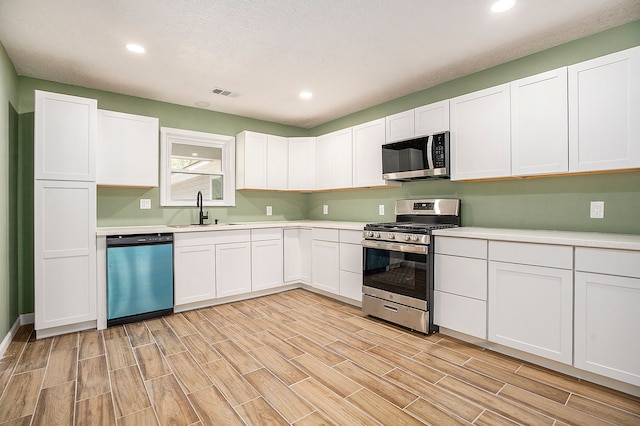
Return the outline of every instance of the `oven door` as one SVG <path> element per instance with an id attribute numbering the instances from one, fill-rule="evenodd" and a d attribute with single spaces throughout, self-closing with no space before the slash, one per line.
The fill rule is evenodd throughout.
<path id="1" fill-rule="evenodd" d="M 411 245 L 365 240 L 362 242 L 363 248 L 363 292 L 367 294 L 367 288 L 375 289 L 404 296 L 421 301 L 427 302 L 430 276 L 430 258 L 428 245 Z"/>

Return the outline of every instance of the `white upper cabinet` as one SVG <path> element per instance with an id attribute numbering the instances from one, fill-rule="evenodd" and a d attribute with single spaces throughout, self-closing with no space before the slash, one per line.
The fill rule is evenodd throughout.
<path id="1" fill-rule="evenodd" d="M 97 173 L 97 185 L 151 187 L 158 187 L 159 141 L 159 118 L 135 115 L 103 110 L 98 110 Z"/>
<path id="2" fill-rule="evenodd" d="M 282 190 L 288 189 L 288 139 L 284 137 L 268 135 L 267 140 L 267 189 Z"/>
<path id="3" fill-rule="evenodd" d="M 325 189 L 348 188 L 353 186 L 352 176 L 353 166 L 352 137 L 352 128 L 347 128 L 318 137 L 316 141 L 316 189 Z"/>
<path id="4" fill-rule="evenodd" d="M 570 66 L 569 71 L 569 139 L 570 153 L 569 168 L 571 172 L 640 168 L 640 47 L 633 48 Z"/>
<path id="5" fill-rule="evenodd" d="M 558 69 L 515 81 L 511 83 L 511 138 L 512 160 L 512 175 L 516 176 L 558 173 L 568 173 L 568 120 L 567 97 L 567 67 Z"/>
<path id="6" fill-rule="evenodd" d="M 414 126 L 415 130 L 415 136 L 418 137 L 442 132 L 450 130 L 450 102 L 448 99 L 443 101 L 438 102 L 423 106 L 415 109 L 415 122 Z"/>
<path id="7" fill-rule="evenodd" d="M 385 119 L 379 119 L 353 127 L 353 187 L 386 186 L 386 182 L 382 177 L 382 146 L 385 142 Z"/>
<path id="8" fill-rule="evenodd" d="M 236 140 L 236 189 L 263 189 L 286 190 L 288 181 L 287 175 L 288 153 L 288 139 L 283 137 L 270 135 L 248 131 L 244 131 L 237 135 Z"/>
<path id="9" fill-rule="evenodd" d="M 267 141 L 268 135 L 249 131 L 244 131 L 236 136 L 236 189 L 267 189 Z"/>
<path id="10" fill-rule="evenodd" d="M 35 102 L 34 149 L 35 179 L 63 180 L 74 181 L 95 181 L 96 176 L 97 100 L 35 90 Z"/>
<path id="11" fill-rule="evenodd" d="M 493 178 L 511 176 L 510 119 L 510 96 L 509 83 L 498 86 L 489 88 L 455 98 L 450 100 L 451 136 L 451 180 L 457 180 Z"/>
<path id="12" fill-rule="evenodd" d="M 293 190 L 314 190 L 316 187 L 316 137 L 293 137 L 288 139 L 288 189 Z"/>
<path id="13" fill-rule="evenodd" d="M 388 116 L 385 118 L 386 126 L 385 139 L 387 143 L 408 139 L 414 137 L 415 133 L 415 113 L 413 109 Z"/>
<path id="14" fill-rule="evenodd" d="M 445 100 L 388 116 L 385 118 L 386 124 L 386 128 L 385 139 L 387 143 L 409 139 L 414 137 L 418 137 L 446 131 L 449 131 L 449 100 Z"/>

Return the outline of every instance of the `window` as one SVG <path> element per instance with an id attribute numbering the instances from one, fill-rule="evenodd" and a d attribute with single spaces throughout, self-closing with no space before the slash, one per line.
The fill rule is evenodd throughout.
<path id="1" fill-rule="evenodd" d="M 195 206 L 198 192 L 203 194 L 203 204 L 207 206 L 235 206 L 235 137 L 170 128 L 161 127 L 161 206 Z"/>

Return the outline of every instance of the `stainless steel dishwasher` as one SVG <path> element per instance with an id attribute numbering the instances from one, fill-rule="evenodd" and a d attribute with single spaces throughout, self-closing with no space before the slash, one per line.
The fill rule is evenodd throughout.
<path id="1" fill-rule="evenodd" d="M 107 325 L 109 326 L 133 322 L 173 313 L 174 290 L 173 285 L 173 234 L 169 233 L 107 236 Z"/>

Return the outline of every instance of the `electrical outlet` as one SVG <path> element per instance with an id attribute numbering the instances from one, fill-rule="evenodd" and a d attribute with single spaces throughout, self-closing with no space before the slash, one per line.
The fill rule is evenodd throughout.
<path id="1" fill-rule="evenodd" d="M 385 209 L 383 208 L 386 206 L 382 205 L 379 205 L 378 210 L 379 215 L 382 215 L 386 214 L 384 213 Z"/>
<path id="2" fill-rule="evenodd" d="M 271 216 L 272 214 L 272 206 L 266 206 L 266 214 L 267 216 Z"/>
<path id="3" fill-rule="evenodd" d="M 324 206 L 323 204 L 323 213 L 324 215 L 328 215 L 329 211 L 329 206 L 325 204 Z"/>
<path id="4" fill-rule="evenodd" d="M 590 204 L 590 218 L 600 218 L 598 219 L 604 218 L 604 201 L 592 201 Z"/>
<path id="5" fill-rule="evenodd" d="M 151 209 L 151 200 L 149 199 L 140 199 L 139 201 L 140 205 L 140 209 Z"/>

